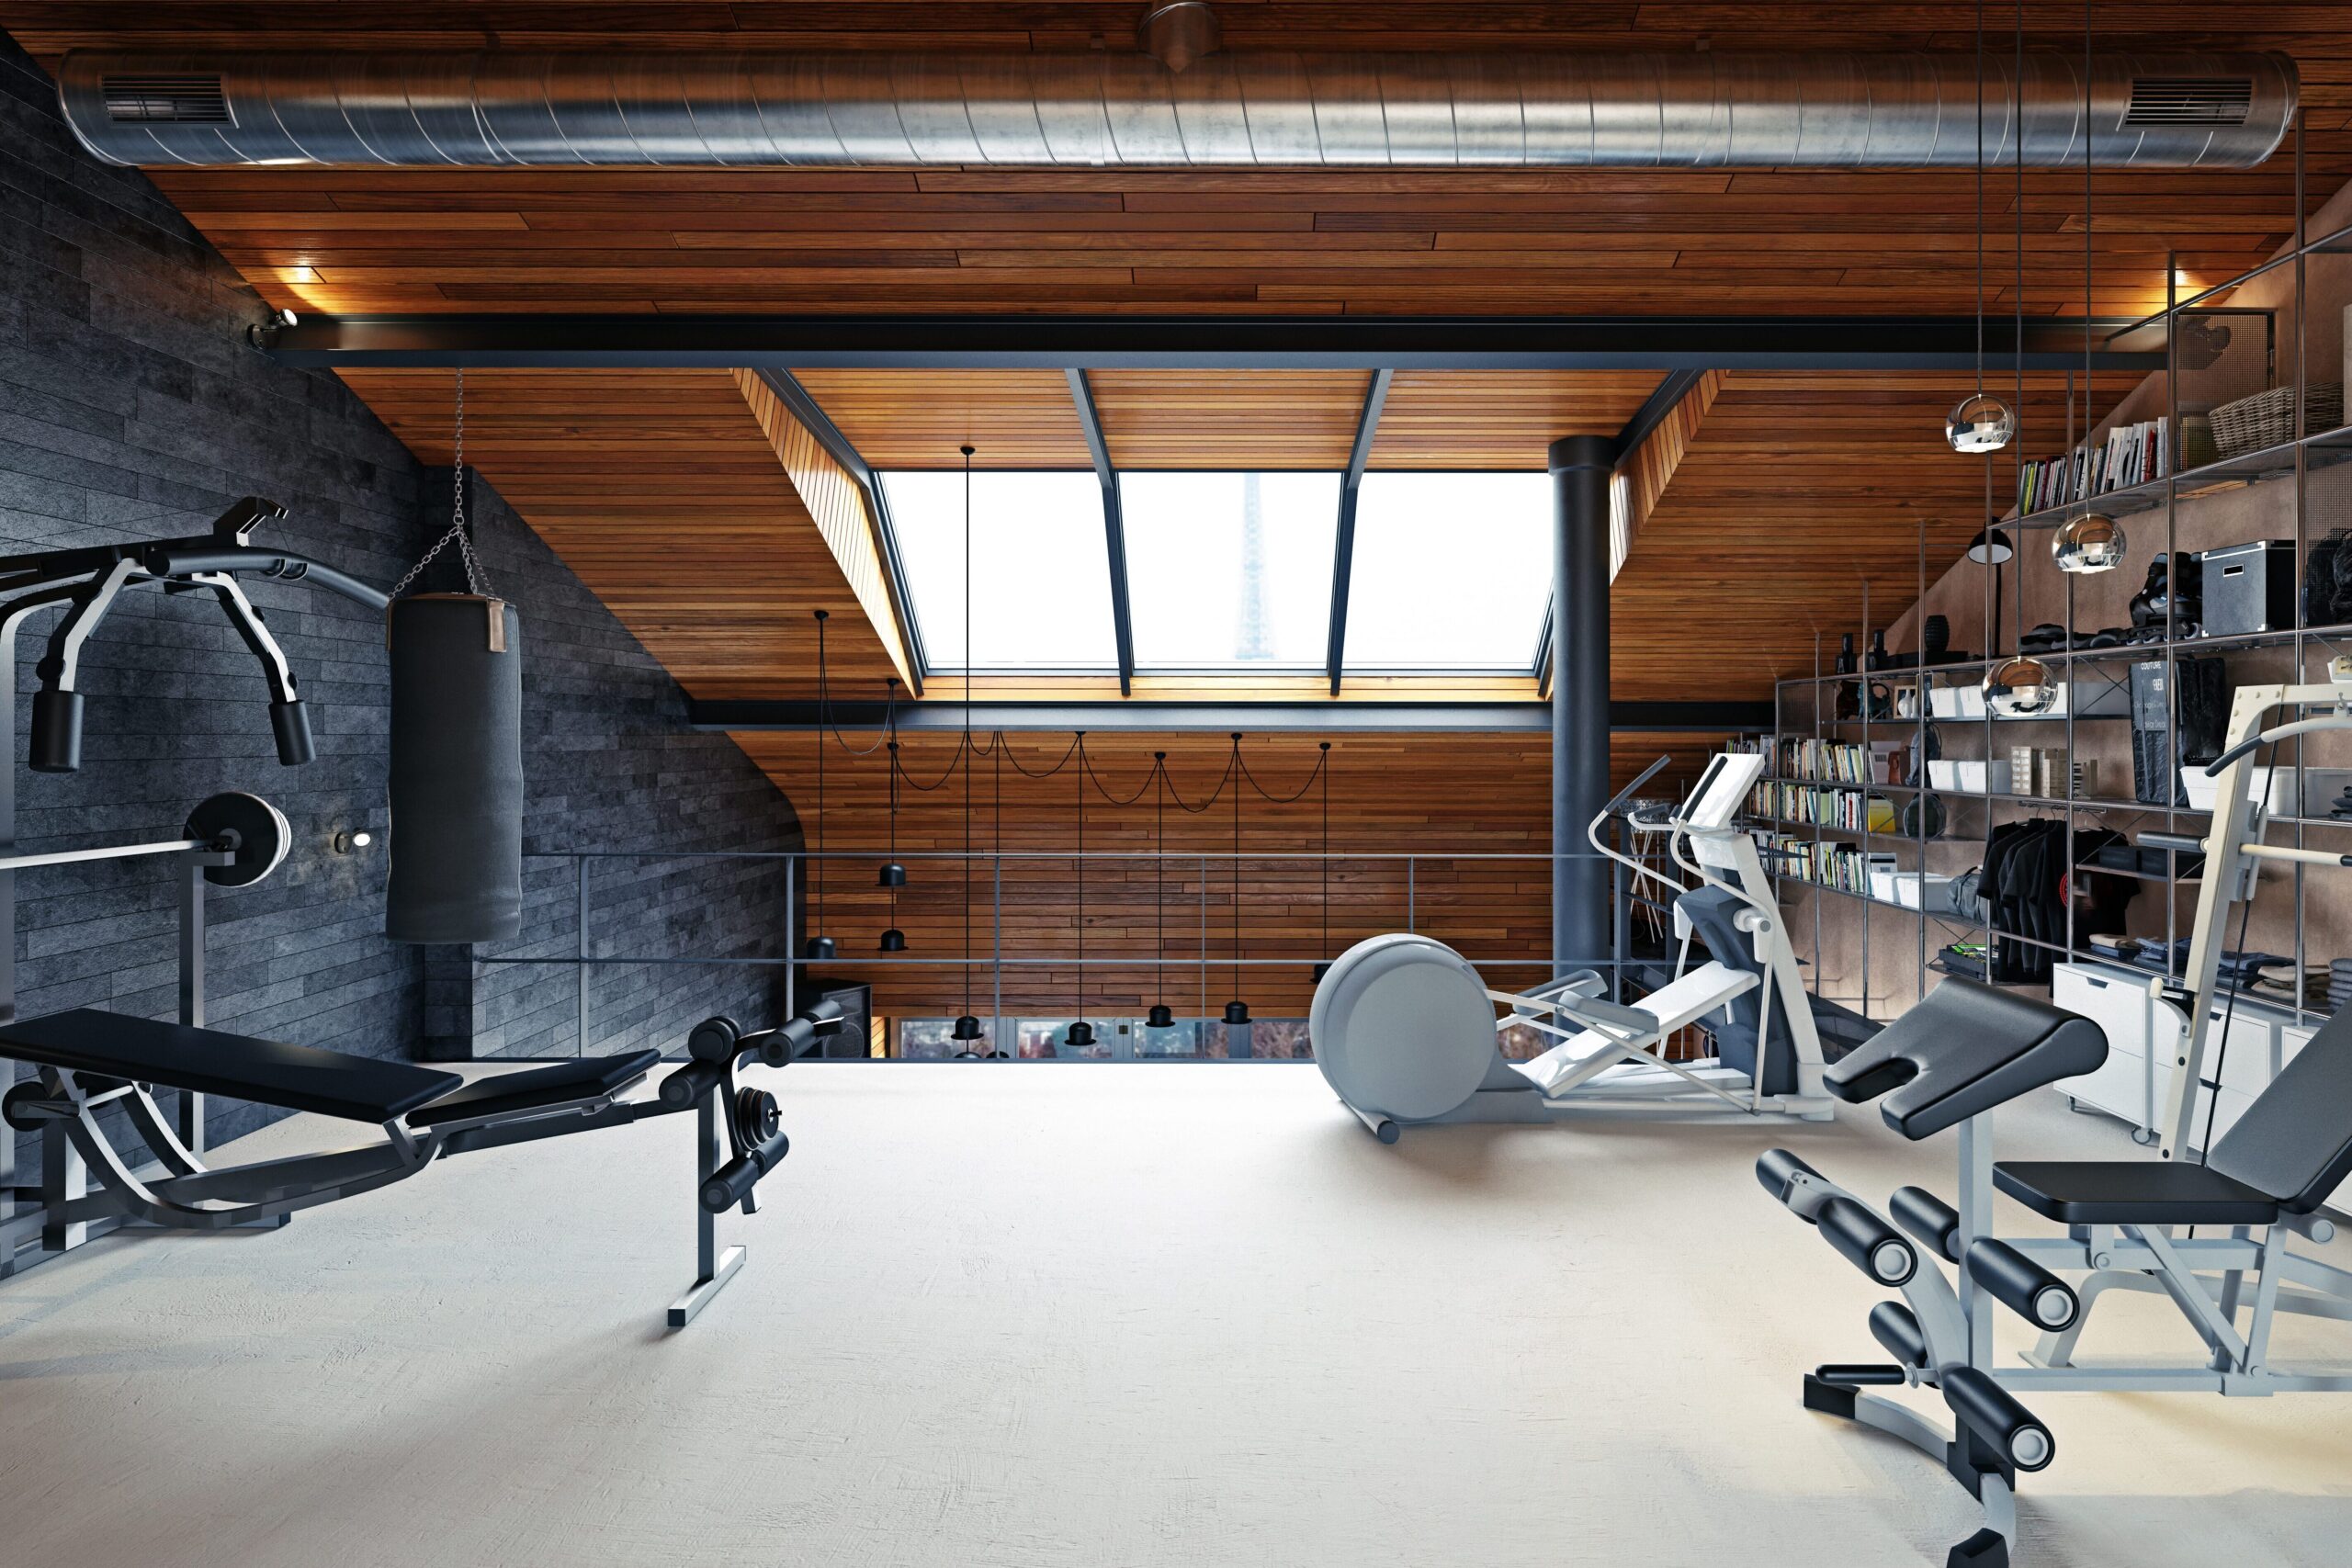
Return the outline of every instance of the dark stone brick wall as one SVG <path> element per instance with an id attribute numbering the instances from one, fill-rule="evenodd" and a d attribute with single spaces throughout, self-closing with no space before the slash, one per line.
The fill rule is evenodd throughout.
<path id="1" fill-rule="evenodd" d="M 0 34 L 0 554 L 198 532 L 236 496 L 257 493 L 288 504 L 292 515 L 264 536 L 383 585 L 394 581 L 447 518 L 447 470 L 424 470 L 334 376 L 274 367 L 243 341 L 265 307 L 141 175 L 91 162 L 57 117 L 51 83 Z M 576 1049 L 576 971 L 482 964 L 478 954 L 400 948 L 384 941 L 386 680 L 379 618 L 356 604 L 298 586 L 255 580 L 247 585 L 291 659 L 316 730 L 318 761 L 297 770 L 277 764 L 260 671 L 213 605 L 130 591 L 85 654 L 85 762 L 77 776 L 34 775 L 21 766 L 34 664 L 55 614 L 32 616 L 17 650 L 18 844 L 26 850 L 175 837 L 191 805 L 217 790 L 248 789 L 277 803 L 293 826 L 293 852 L 268 883 L 211 897 L 209 1018 L 214 1026 L 381 1056 L 440 1054 L 567 1054 Z M 616 620 L 492 493 L 474 499 L 481 555 L 525 615 L 528 848 L 786 848 L 798 843 L 790 807 L 729 739 L 684 730 L 679 692 Z M 167 1017 L 175 1006 L 175 903 L 164 866 L 149 861 L 31 871 L 18 875 L 18 1004 L 27 1015 L 78 1005 Z M 597 877 L 599 947 L 632 954 L 780 951 L 773 870 L 627 863 Z M 764 1021 L 775 969 L 599 972 L 592 987 L 591 1048 L 673 1037 L 718 1007 Z M 568 953 L 576 937 L 568 866 L 531 863 L 533 934 Z M 227 1136 L 266 1119 L 255 1108 L 218 1104 L 211 1134 Z M 378 832 L 374 849 L 345 857 L 329 848 L 336 829 L 365 825 Z"/>

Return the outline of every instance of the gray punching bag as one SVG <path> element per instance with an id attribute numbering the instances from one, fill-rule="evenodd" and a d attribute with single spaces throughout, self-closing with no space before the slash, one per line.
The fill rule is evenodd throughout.
<path id="1" fill-rule="evenodd" d="M 518 613 L 503 600 L 476 595 L 424 593 L 395 600 L 387 610 L 390 690 L 390 858 L 385 934 L 396 942 L 472 943 L 514 937 L 520 930 L 524 781 L 521 758 L 522 682 Z"/>

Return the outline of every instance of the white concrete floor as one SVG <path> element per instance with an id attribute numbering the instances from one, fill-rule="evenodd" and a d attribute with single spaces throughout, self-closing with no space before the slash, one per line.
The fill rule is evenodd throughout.
<path id="1" fill-rule="evenodd" d="M 1867 1196 L 1917 1179 L 1950 1193 L 1950 1145 L 1905 1145 L 1865 1111 L 1826 1127 L 1724 1122 L 1421 1130 L 1384 1149 L 1337 1107 L 1310 1066 L 796 1065 L 777 1084 L 796 1145 L 760 1216 L 724 1222 L 751 1262 L 698 1323 L 673 1336 L 658 1324 L 691 1268 L 690 1125 L 684 1118 L 463 1159 L 262 1235 L 116 1237 L 0 1286 L 0 1562 L 30 1566 L 789 1563 L 980 1568 L 1127 1565 L 1931 1564 L 1974 1525 L 1962 1494 L 1913 1450 L 1800 1409 L 1799 1370 L 1824 1359 L 1879 1359 L 1862 1323 L 1876 1292 L 1755 1184 L 1754 1154 L 1783 1142 Z M 2024 1490 L 2025 1562 L 2044 1564 L 2342 1564 L 2352 1545 L 2352 1398 L 2073 1394 L 2041 1400 L 2060 1456 Z M 2070 1116 L 2047 1094 L 2007 1114 L 2007 1153 L 2128 1153 L 2120 1130 Z M 2157 1301 L 2107 1300 L 2098 1348 L 2188 1348 Z M 2352 1325 L 2303 1324 L 2281 1344 L 2352 1362 Z M 250 1139 L 238 1154 L 317 1145 L 335 1129 L 301 1117 Z"/>

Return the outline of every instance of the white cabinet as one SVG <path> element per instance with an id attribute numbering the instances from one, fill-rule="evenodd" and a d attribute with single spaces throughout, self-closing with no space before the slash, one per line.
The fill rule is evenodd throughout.
<path id="1" fill-rule="evenodd" d="M 2160 1135 L 2179 1048 L 2178 1031 L 2149 992 L 2154 976 L 2143 972 L 2064 961 L 2053 967 L 2052 1001 L 2099 1024 L 2109 1038 L 2109 1057 L 2100 1069 L 2053 1085 L 2078 1103 L 2128 1121 L 2143 1137 Z M 2210 1010 L 2204 1077 L 2222 1085 L 2216 1110 L 2212 1091 L 2199 1088 L 2191 1120 L 2190 1148 L 2204 1145 L 2210 1114 L 2212 1138 L 2218 1140 L 2269 1083 L 2281 1065 L 2282 1053 L 2299 1047 L 2313 1032 L 2296 1028 L 2276 1012 L 2241 999 L 2233 1010 L 2217 1005 Z"/>

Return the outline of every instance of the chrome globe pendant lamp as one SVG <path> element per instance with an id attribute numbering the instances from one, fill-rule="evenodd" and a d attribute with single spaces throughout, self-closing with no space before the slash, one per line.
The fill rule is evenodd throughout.
<path id="1" fill-rule="evenodd" d="M 972 1010 L 972 922 L 971 864 L 973 855 L 971 692 L 972 671 L 971 641 L 971 461 L 975 448 L 967 444 L 960 448 L 964 460 L 964 562 L 965 658 L 963 673 L 965 719 L 961 739 L 960 763 L 964 773 L 965 852 L 963 868 L 964 916 L 964 1010 L 954 1022 L 950 1039 L 967 1045 L 983 1038 L 980 1022 Z"/>
<path id="2" fill-rule="evenodd" d="M 1156 751 L 1153 779 L 1156 795 L 1155 901 L 1156 905 L 1156 995 L 1165 997 L 1165 856 L 1166 751 Z M 1174 1026 L 1172 1011 L 1163 999 L 1152 1005 L 1147 1012 L 1146 1026 L 1154 1029 L 1167 1029 Z"/>
<path id="3" fill-rule="evenodd" d="M 1086 903 L 1085 817 L 1087 773 L 1084 751 L 1084 731 L 1075 732 L 1079 764 L 1077 772 L 1077 849 L 1076 863 L 1077 975 L 1076 1018 L 1067 1031 L 1066 1043 L 1073 1048 L 1088 1048 L 1096 1044 L 1094 1030 L 1084 1015 L 1087 1002 L 1086 972 Z"/>
<path id="4" fill-rule="evenodd" d="M 1999 660 L 1988 670 L 1982 685 L 1987 707 L 1998 717 L 2030 717 L 2050 713 L 2057 707 L 2062 691 L 2051 669 L 2041 660 L 2026 655 Z"/>
<path id="5" fill-rule="evenodd" d="M 1971 455 L 1992 454 L 2007 447 L 2016 434 L 2016 415 L 2009 404 L 1985 389 L 1984 376 L 1984 92 L 1983 0 L 1977 0 L 1976 45 L 1975 262 L 1976 385 L 1974 390 L 1961 400 L 1947 416 L 1947 441 L 1955 452 Z M 2018 159 L 2023 162 L 2021 114 L 2014 128 L 2018 138 Z M 2015 100 L 2022 109 L 2022 79 L 2016 85 Z"/>
<path id="6" fill-rule="evenodd" d="M 1224 1007 L 1223 1021 L 1230 1027 L 1247 1027 L 1251 1021 L 1249 1005 L 1241 997 L 1239 912 L 1240 908 L 1239 872 L 1240 857 L 1240 793 L 1244 777 L 1240 759 L 1240 732 L 1231 735 L 1233 749 L 1227 781 L 1232 792 L 1232 826 L 1233 855 L 1230 876 L 1230 923 L 1231 967 L 1234 997 Z"/>
<path id="7" fill-rule="evenodd" d="M 2064 522 L 2053 533 L 2052 544 L 2053 560 L 2061 571 L 2077 575 L 2091 575 L 2112 570 L 2122 563 L 2129 545 L 2124 531 L 2114 516 L 2093 508 L 2088 502 L 2089 484 L 2085 479 L 2086 511 Z M 2092 215 L 2093 189 L 2086 145 L 2085 191 L 2085 333 L 2084 404 L 2086 433 L 2091 421 L 2093 273 Z M 2088 6 L 2086 3 L 2085 66 L 2086 83 L 2092 59 Z M 2090 449 L 2086 434 L 2086 454 Z M 2086 114 L 2086 137 L 2089 119 Z"/>
<path id="8" fill-rule="evenodd" d="M 810 863 L 815 930 L 805 943 L 804 957 L 813 960 L 831 960 L 836 957 L 837 946 L 832 937 L 824 934 L 825 757 L 828 739 L 825 625 L 830 613 L 820 608 L 814 612 L 820 644 L 820 720 L 816 732 L 817 771 L 817 810 L 816 818 L 817 853 Z"/>

